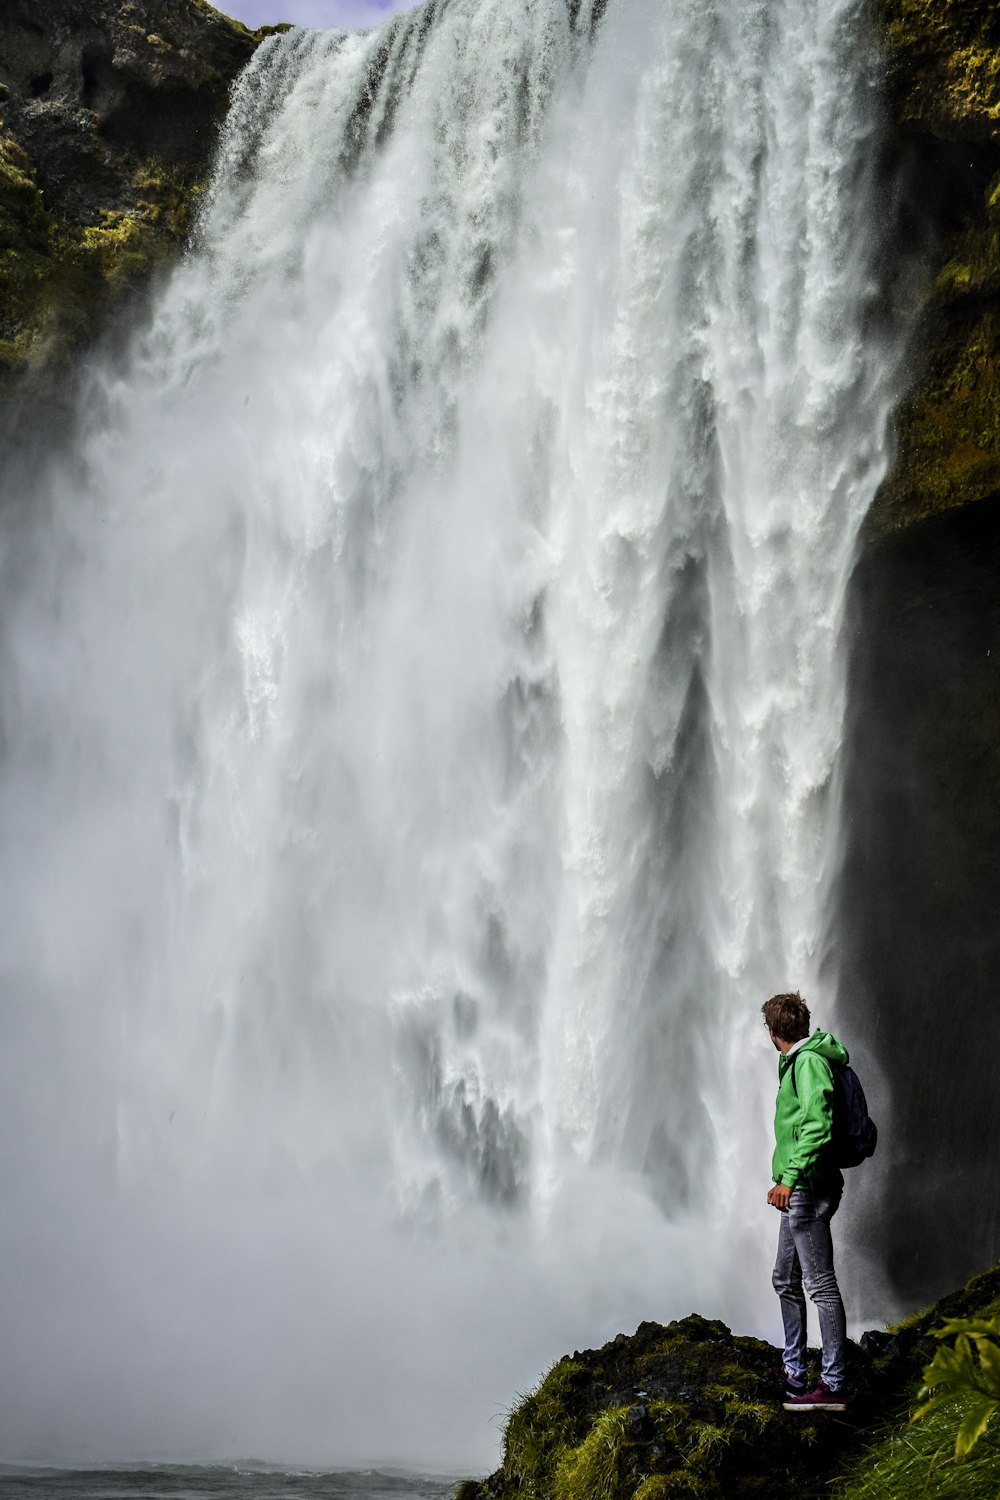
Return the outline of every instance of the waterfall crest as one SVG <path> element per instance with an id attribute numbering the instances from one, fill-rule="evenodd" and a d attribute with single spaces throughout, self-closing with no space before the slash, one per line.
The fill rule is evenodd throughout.
<path id="1" fill-rule="evenodd" d="M 463 1283 L 467 1318 L 491 1291 L 547 1336 L 593 1341 L 629 1318 L 713 1310 L 769 1330 L 766 1188 L 772 1068 L 758 1024 L 761 1000 L 790 984 L 830 1011 L 829 889 L 838 859 L 835 777 L 845 703 L 839 637 L 855 535 L 884 470 L 893 363 L 873 331 L 877 57 L 858 0 L 528 0 L 433 0 L 373 33 L 295 31 L 266 40 L 238 84 L 194 244 L 122 365 L 94 373 L 73 455 L 52 465 L 28 526 L 6 538 L 2 677 L 4 965 L 18 1059 L 51 1059 L 60 1107 L 27 1106 L 52 1169 L 184 1218 L 185 1192 L 279 1201 L 289 1227 L 323 1205 L 308 1231 L 359 1275 L 365 1307 L 382 1297 L 344 1241 L 415 1233 L 428 1262 L 391 1305 L 451 1308 L 430 1243 L 488 1271 Z M 347 1453 L 330 1413 L 263 1429 L 274 1450 Z M 539 1360 L 540 1337 L 508 1342 L 523 1384 Z M 506 1393 L 479 1370 L 470 1422 Z M 212 1232 L 239 1265 L 241 1229 L 222 1212 Z M 323 1276 L 320 1250 L 302 1279 L 304 1305 Z M 22 1188 L 30 1167 L 14 1152 L 8 1176 Z M 268 1281 L 265 1252 L 242 1274 Z M 200 1266 L 193 1230 L 181 1263 Z"/>

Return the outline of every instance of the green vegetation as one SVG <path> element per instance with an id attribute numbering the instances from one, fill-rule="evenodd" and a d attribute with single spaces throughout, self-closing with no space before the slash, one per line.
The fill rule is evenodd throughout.
<path id="1" fill-rule="evenodd" d="M 942 1328 L 933 1331 L 936 1338 L 955 1337 L 953 1346 L 939 1349 L 925 1371 L 921 1398 L 929 1398 L 914 1415 L 914 1420 L 922 1420 L 935 1411 L 960 1399 L 965 1409 L 957 1430 L 954 1457 L 963 1460 L 977 1444 L 1000 1405 L 1000 1313 L 991 1318 L 966 1319 L 949 1319 Z"/>
<path id="2" fill-rule="evenodd" d="M 751 1500 L 820 1500 L 905 1500 L 911 1496 L 996 1497 L 1000 1478 L 1000 1425 L 984 1421 L 983 1397 L 990 1399 L 1000 1351 L 994 1340 L 1000 1323 L 1000 1266 L 883 1334 L 873 1336 L 868 1353 L 854 1351 L 855 1400 L 848 1415 L 785 1413 L 781 1407 L 779 1351 L 760 1340 L 736 1337 L 722 1323 L 693 1315 L 665 1326 L 644 1322 L 632 1337 L 620 1336 L 600 1349 L 560 1360 L 508 1416 L 501 1468 L 487 1481 L 465 1481 L 456 1500 Z M 956 1427 L 974 1412 L 979 1438 L 966 1460 L 954 1458 Z M 912 1422 L 921 1385 L 929 1379 L 942 1400 Z M 979 1352 L 969 1365 L 963 1352 L 941 1348 L 941 1338 L 971 1339 Z"/>
<path id="3" fill-rule="evenodd" d="M 897 1335 L 918 1335 L 908 1358 L 911 1370 L 920 1354 L 929 1352 L 931 1339 L 955 1338 L 954 1347 L 937 1349 L 920 1377 L 911 1376 L 903 1401 L 854 1460 L 833 1489 L 833 1500 L 916 1500 L 920 1497 L 953 1497 L 957 1500 L 996 1500 L 1000 1492 L 1000 1429 L 988 1427 L 1000 1397 L 1000 1348 L 996 1342 L 1000 1329 L 1000 1271 L 991 1271 L 933 1308 L 912 1316 L 894 1330 Z M 974 1356 L 972 1344 L 987 1352 L 985 1361 Z"/>
<path id="4" fill-rule="evenodd" d="M 102 209 L 98 222 L 79 225 L 47 208 L 31 161 L 8 133 L 0 141 L 0 368 L 16 369 L 27 363 L 42 364 L 56 360 L 94 332 L 122 293 L 140 286 L 153 267 L 169 259 L 187 232 L 201 186 L 153 160 L 139 164 L 132 178 L 138 196 L 134 210 Z"/>
<path id="5" fill-rule="evenodd" d="M 889 76 L 897 119 L 906 124 L 916 124 L 946 138 L 980 140 L 1000 137 L 1000 44 L 993 5 L 982 0 L 882 0 L 881 11 L 885 29 Z"/>
<path id="6" fill-rule="evenodd" d="M 959 1397 L 952 1408 L 939 1408 L 918 1424 L 909 1424 L 904 1414 L 852 1463 L 845 1476 L 831 1489 L 831 1500 L 939 1500 L 996 1500 L 1000 1490 L 1000 1436 L 990 1431 L 966 1461 L 957 1461 L 954 1452 L 956 1418 L 964 1416 L 967 1402 Z"/>
<path id="7" fill-rule="evenodd" d="M 582 1494 L 593 1500 L 614 1500 L 628 1462 L 629 1440 L 629 1407 L 613 1408 L 600 1414 L 582 1443 L 564 1453 L 557 1466 L 552 1487 L 553 1500 L 573 1500 Z"/>
<path id="8" fill-rule="evenodd" d="M 70 368 L 69 356 L 103 333 L 117 312 L 132 302 L 156 270 L 174 258 L 188 237 L 210 165 L 216 130 L 226 111 L 230 84 L 264 36 L 285 27 L 264 27 L 252 33 L 202 0 L 158 0 L 158 4 L 96 0 L 87 8 L 70 0 L 49 0 L 36 25 L 18 7 L 0 16 L 0 395 L 27 374 L 50 396 Z M 39 38 L 44 23 L 52 66 L 39 73 Z"/>
<path id="9" fill-rule="evenodd" d="M 535 1391 L 526 1396 L 510 1415 L 505 1429 L 504 1450 L 504 1467 L 526 1497 L 547 1496 L 556 1469 L 563 1457 L 580 1441 L 586 1430 L 586 1424 L 578 1409 L 576 1394 L 587 1379 L 586 1372 L 572 1360 L 563 1359 L 550 1370 Z"/>

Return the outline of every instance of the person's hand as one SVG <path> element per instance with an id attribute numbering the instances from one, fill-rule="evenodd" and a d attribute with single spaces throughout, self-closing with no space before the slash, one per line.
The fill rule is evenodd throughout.
<path id="1" fill-rule="evenodd" d="M 787 1210 L 792 1191 L 793 1190 L 782 1182 L 773 1186 L 767 1196 L 767 1202 L 779 1210 Z"/>

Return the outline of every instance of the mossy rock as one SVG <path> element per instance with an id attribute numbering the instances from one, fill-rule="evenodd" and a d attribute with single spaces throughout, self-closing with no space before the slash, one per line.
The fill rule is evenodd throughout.
<path id="1" fill-rule="evenodd" d="M 762 1340 L 735 1337 L 723 1323 L 693 1315 L 664 1326 L 644 1322 L 632 1336 L 621 1335 L 599 1350 L 579 1352 L 559 1362 L 511 1414 L 506 1427 L 502 1468 L 475 1489 L 463 1489 L 463 1500 L 519 1495 L 538 1500 L 723 1500 L 811 1493 L 812 1478 L 832 1442 L 835 1453 L 853 1432 L 852 1423 L 785 1413 L 781 1408 L 780 1353 Z"/>
<path id="2" fill-rule="evenodd" d="M 848 1415 L 787 1413 L 781 1407 L 780 1352 L 762 1340 L 735 1336 L 723 1323 L 695 1315 L 665 1325 L 644 1322 L 632 1336 L 620 1335 L 598 1350 L 581 1351 L 559 1361 L 511 1413 L 505 1427 L 502 1467 L 487 1479 L 465 1481 L 456 1492 L 456 1500 L 682 1500 L 808 1500 L 831 1495 L 831 1484 L 857 1484 L 867 1469 L 859 1456 L 883 1444 L 904 1442 L 923 1368 L 936 1347 L 930 1331 L 946 1317 L 967 1316 L 989 1310 L 1000 1300 L 1000 1266 L 893 1328 L 866 1336 L 852 1351 L 854 1397 Z M 869 1500 L 866 1492 L 843 1489 L 844 1500 Z M 923 1441 L 930 1443 L 937 1429 L 928 1428 Z"/>
<path id="3" fill-rule="evenodd" d="M 939 514 L 991 499 L 1000 493 L 1000 439 L 996 419 L 1000 346 L 1000 9 L 985 0 L 879 0 L 877 12 L 882 24 L 888 100 L 894 126 L 891 175 L 908 183 L 893 252 L 897 265 L 922 263 L 924 292 L 907 312 L 911 382 L 895 421 L 897 456 L 867 520 L 867 536 L 890 534 Z"/>
<path id="4" fill-rule="evenodd" d="M 990 0 L 881 0 L 879 11 L 883 23 L 891 95 L 897 120 L 930 130 L 946 139 L 1000 140 L 1000 27 L 997 10 Z"/>
<path id="5" fill-rule="evenodd" d="M 227 110 L 230 84 L 272 26 L 253 32 L 201 0 L 125 0 L 50 0 L 41 8 L 29 0 L 10 0 L 0 17 L 0 394 L 27 378 L 39 385 L 61 382 L 73 354 L 104 333 L 115 317 L 139 306 L 152 273 L 172 259 L 186 241 L 211 164 L 219 126 Z"/>

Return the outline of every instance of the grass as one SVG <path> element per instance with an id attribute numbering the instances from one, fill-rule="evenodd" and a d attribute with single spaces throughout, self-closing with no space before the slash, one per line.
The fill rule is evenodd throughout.
<path id="1" fill-rule="evenodd" d="M 996 1500 L 1000 1493 L 1000 1432 L 988 1430 L 967 1459 L 960 1462 L 954 1459 L 955 1430 L 971 1403 L 966 1397 L 930 1412 L 921 1422 L 910 1424 L 904 1416 L 861 1454 L 831 1491 L 832 1500 Z"/>
<path id="2" fill-rule="evenodd" d="M 617 1407 L 604 1412 L 598 1417 L 584 1441 L 564 1455 L 556 1469 L 552 1491 L 553 1500 L 615 1500 L 621 1476 L 621 1464 L 628 1437 L 628 1407 Z"/>

